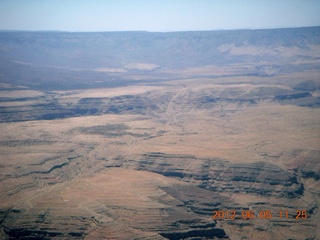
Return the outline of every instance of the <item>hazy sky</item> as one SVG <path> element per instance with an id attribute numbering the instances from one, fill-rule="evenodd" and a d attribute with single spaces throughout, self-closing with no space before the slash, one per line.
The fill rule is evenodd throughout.
<path id="1" fill-rule="evenodd" d="M 252 28 L 271 28 L 313 26 L 320 26 L 320 0 L 0 0 L 0 30 L 52 30 L 75 31 L 124 31 L 128 30 L 167 31 L 206 30 Z"/>

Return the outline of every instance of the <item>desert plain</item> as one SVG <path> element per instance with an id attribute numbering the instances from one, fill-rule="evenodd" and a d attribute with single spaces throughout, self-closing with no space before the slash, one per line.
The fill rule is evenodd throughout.
<path id="1" fill-rule="evenodd" d="M 320 183 L 320 124 L 320 73 L 319 28 L 301 29 L 283 29 L 279 36 L 276 30 L 213 33 L 214 40 L 206 33 L 181 33 L 177 35 L 167 33 L 115 33 L 111 36 L 70 33 L 0 33 L 2 57 L 0 103 L 0 209 L 0 239 L 318 239 L 320 235 Z M 96 48 L 107 45 L 105 52 L 99 54 L 88 47 L 93 40 Z M 206 54 L 198 49 L 210 41 L 215 43 Z M 168 50 L 150 52 L 152 47 L 144 42 L 159 46 L 158 42 L 167 41 L 158 48 Z M 290 36 L 296 41 L 289 44 L 283 38 Z M 20 53 L 27 45 L 30 55 Z M 195 62 L 184 59 L 193 56 Z M 217 217 L 215 211 L 225 212 Z M 171 51 L 177 59 L 170 58 Z M 235 211 L 235 218 L 228 215 Z M 54 39 L 49 43 L 43 39 Z M 21 39 L 18 43 L 11 39 Z M 158 53 L 151 57 L 148 53 Z M 58 62 L 67 61 L 67 65 Z"/>

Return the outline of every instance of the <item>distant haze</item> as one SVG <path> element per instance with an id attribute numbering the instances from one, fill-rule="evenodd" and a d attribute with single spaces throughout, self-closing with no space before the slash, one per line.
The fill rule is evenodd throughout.
<path id="1" fill-rule="evenodd" d="M 0 0 L 0 30 L 31 30 L 35 31 L 42 30 L 81 31 L 134 31 L 138 30 L 149 31 L 183 31 L 229 29 L 251 29 L 297 27 L 310 26 L 320 26 L 320 0 L 230 0 L 226 1 L 220 0 L 126 0 L 40 0 Z"/>

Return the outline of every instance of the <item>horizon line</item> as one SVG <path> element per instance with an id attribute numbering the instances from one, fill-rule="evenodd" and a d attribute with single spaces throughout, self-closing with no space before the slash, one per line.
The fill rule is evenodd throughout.
<path id="1" fill-rule="evenodd" d="M 226 31 L 257 30 L 271 30 L 288 29 L 307 28 L 311 28 L 320 27 L 320 25 L 315 25 L 311 26 L 305 26 L 289 27 L 285 27 L 265 28 L 238 28 L 222 29 L 202 30 L 186 30 L 166 31 L 158 31 L 138 30 L 107 30 L 87 31 L 79 31 L 59 30 L 24 30 L 4 29 L 0 29 L 0 32 L 50 32 L 55 33 L 59 32 L 64 33 L 93 33 L 114 32 L 135 32 L 156 33 L 165 33 L 186 32 L 205 32 L 222 31 Z"/>

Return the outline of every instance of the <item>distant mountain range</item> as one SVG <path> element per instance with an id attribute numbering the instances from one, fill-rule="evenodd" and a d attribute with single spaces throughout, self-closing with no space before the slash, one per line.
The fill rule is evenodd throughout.
<path id="1" fill-rule="evenodd" d="M 125 71 L 160 71 L 164 70 L 213 65 L 218 66 L 224 66 L 241 63 L 275 63 L 288 64 L 300 60 L 307 61 L 320 59 L 320 27 L 308 27 L 304 28 L 297 28 L 262 30 L 238 30 L 178 32 L 161 33 L 153 32 L 106 32 L 82 33 L 46 31 L 40 32 L 6 31 L 0 32 L 0 82 L 39 87 L 35 82 L 42 82 L 48 84 L 53 88 L 57 88 L 62 77 L 78 81 L 80 88 L 85 80 L 96 79 L 104 79 L 109 74 L 113 74 Z M 56 81 L 57 87 L 51 81 Z M 69 85 L 63 82 L 64 86 Z"/>

